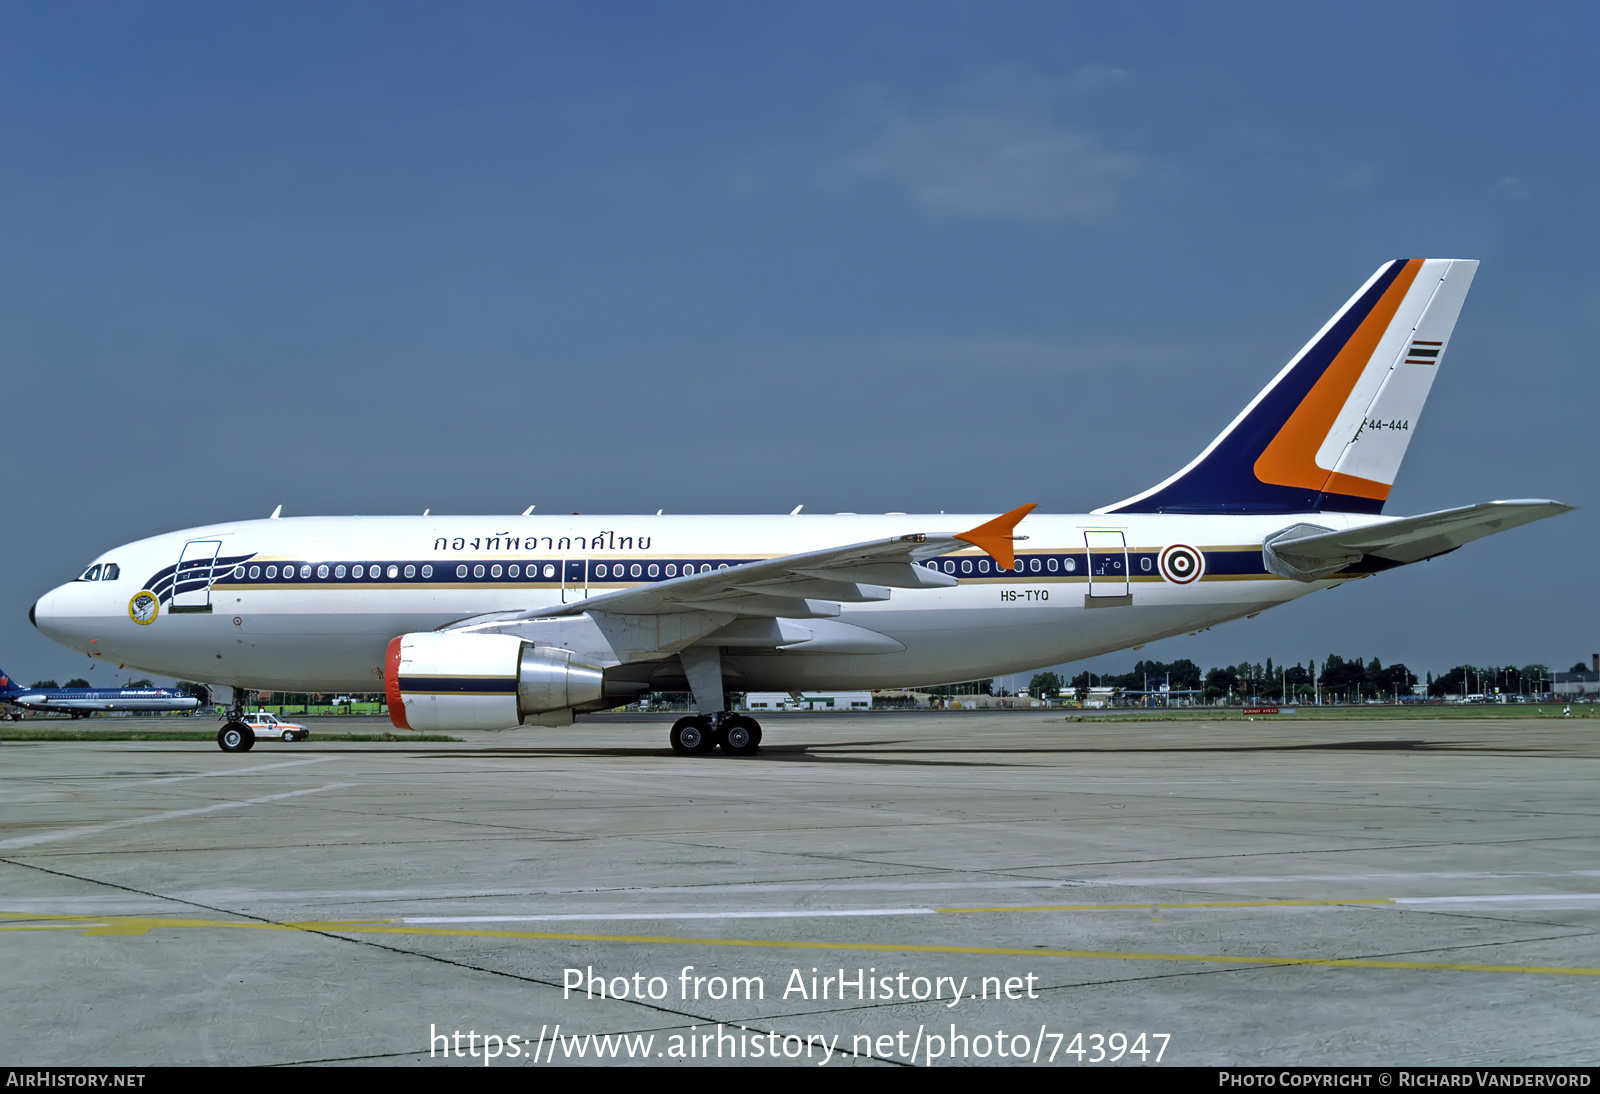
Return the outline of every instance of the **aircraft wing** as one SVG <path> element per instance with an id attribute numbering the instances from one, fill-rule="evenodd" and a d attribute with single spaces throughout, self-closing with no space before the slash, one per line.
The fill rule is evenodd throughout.
<path id="1" fill-rule="evenodd" d="M 977 545 L 1007 569 L 1014 565 L 1013 529 L 1035 507 L 1031 503 L 957 535 L 913 534 L 740 564 L 590 596 L 586 599 L 529 612 L 499 613 L 460 622 L 450 629 L 523 619 L 547 618 L 599 612 L 636 616 L 699 612 L 763 618 L 819 618 L 839 615 L 838 603 L 888 600 L 892 588 L 927 588 L 956 586 L 955 577 L 916 564 L 927 558 Z"/>
<path id="2" fill-rule="evenodd" d="M 1301 524 L 1269 538 L 1264 550 L 1300 573 L 1285 576 L 1324 575 L 1360 560 L 1364 555 L 1401 565 L 1437 556 L 1494 533 L 1571 510 L 1572 506 L 1549 500 L 1514 500 L 1490 502 L 1395 520 L 1343 531 L 1331 531 Z"/>

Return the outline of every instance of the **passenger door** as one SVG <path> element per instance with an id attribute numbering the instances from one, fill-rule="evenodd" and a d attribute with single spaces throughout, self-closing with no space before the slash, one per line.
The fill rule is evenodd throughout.
<path id="1" fill-rule="evenodd" d="M 1085 599 L 1085 607 L 1105 607 L 1131 604 L 1127 552 L 1124 533 L 1120 531 L 1085 531 L 1085 537 L 1089 567 L 1089 592 Z"/>
<path id="2" fill-rule="evenodd" d="M 214 562 L 221 545 L 219 540 L 196 540 L 185 543 L 174 578 L 173 594 L 168 610 L 173 613 L 208 613 L 212 610 L 210 600 L 210 585 Z"/>

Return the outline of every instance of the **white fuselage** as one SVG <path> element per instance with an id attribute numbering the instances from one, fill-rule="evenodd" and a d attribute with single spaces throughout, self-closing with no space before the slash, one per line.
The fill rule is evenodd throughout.
<path id="1" fill-rule="evenodd" d="M 376 691 L 382 687 L 386 646 L 397 635 L 434 629 L 487 613 L 537 609 L 668 578 L 688 566 L 713 568 L 911 533 L 953 534 L 986 518 L 970 515 L 805 516 L 317 517 L 241 521 L 174 532 L 118 547 L 94 561 L 117 564 L 116 580 L 68 582 L 35 604 L 35 622 L 47 636 L 98 659 L 169 676 L 250 689 Z M 1017 569 L 1005 570 L 976 547 L 930 560 L 961 582 L 951 588 L 895 589 L 887 601 L 842 604 L 838 620 L 889 637 L 887 652 L 833 653 L 727 648 L 724 661 L 746 688 L 766 690 L 925 685 L 1021 672 L 1128 647 L 1261 611 L 1348 578 L 1303 582 L 1266 573 L 1259 550 L 1265 536 L 1306 519 L 1333 530 L 1382 522 L 1386 518 L 1321 513 L 1226 516 L 1124 515 L 1031 515 L 1018 530 Z M 1195 580 L 1163 564 L 1177 545 L 1201 552 L 1205 571 Z"/>

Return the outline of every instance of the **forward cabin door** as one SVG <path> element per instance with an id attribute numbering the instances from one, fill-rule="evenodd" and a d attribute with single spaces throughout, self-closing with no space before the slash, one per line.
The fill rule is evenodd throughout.
<path id="1" fill-rule="evenodd" d="M 168 611 L 175 613 L 207 613 L 211 611 L 210 588 L 213 566 L 221 544 L 219 540 L 196 540 L 185 543 L 174 578 L 173 594 Z"/>
<path id="2" fill-rule="evenodd" d="M 1085 599 L 1085 607 L 1119 606 L 1131 604 L 1127 551 L 1124 533 L 1120 531 L 1085 531 L 1085 537 L 1089 566 L 1089 592 Z"/>

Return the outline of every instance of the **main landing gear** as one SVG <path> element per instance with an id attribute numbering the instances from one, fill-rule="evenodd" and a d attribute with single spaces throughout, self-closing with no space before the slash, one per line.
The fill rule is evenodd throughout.
<path id="1" fill-rule="evenodd" d="M 243 721 L 245 708 L 248 700 L 248 693 L 236 687 L 233 691 L 234 702 L 227 710 L 225 723 L 217 735 L 217 743 L 223 752 L 247 752 L 253 749 L 256 739 L 254 730 Z"/>
<path id="2" fill-rule="evenodd" d="M 680 755 L 702 755 L 718 747 L 732 756 L 750 756 L 758 750 L 762 734 L 760 724 L 748 716 L 726 711 L 719 649 L 715 647 L 690 647 L 680 652 L 679 657 L 699 714 L 677 720 L 670 733 L 671 748 Z"/>
<path id="3" fill-rule="evenodd" d="M 702 755 L 718 747 L 731 756 L 752 756 L 758 749 L 762 736 L 761 727 L 756 720 L 741 714 L 719 712 L 711 715 L 694 715 L 677 720 L 671 731 L 670 740 L 673 750 L 680 755 Z"/>

